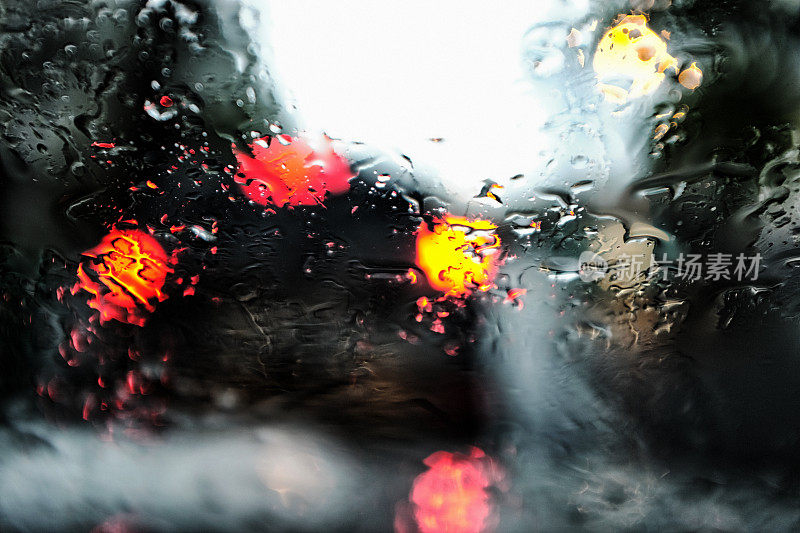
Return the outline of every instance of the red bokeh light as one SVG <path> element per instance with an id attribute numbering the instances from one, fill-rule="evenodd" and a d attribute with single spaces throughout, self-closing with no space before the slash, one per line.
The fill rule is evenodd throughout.
<path id="1" fill-rule="evenodd" d="M 162 291 L 167 275 L 172 272 L 167 255 L 157 240 L 148 234 L 138 230 L 124 230 L 114 229 L 95 247 L 81 254 L 88 259 L 78 266 L 78 282 L 73 286 L 72 293 L 76 294 L 81 289 L 91 294 L 87 304 L 98 311 L 101 324 L 113 319 L 125 323 L 142 326 L 145 322 L 148 314 L 155 310 L 154 302 L 162 301 L 168 298 Z"/>
<path id="2" fill-rule="evenodd" d="M 441 451 L 434 453 L 423 461 L 430 468 L 415 479 L 410 497 L 416 530 L 422 533 L 479 533 L 488 529 L 488 520 L 492 512 L 490 497 L 486 490 L 497 481 L 498 476 L 491 462 L 479 448 L 472 448 L 468 455 Z M 396 522 L 396 528 L 399 532 L 407 528 L 399 527 Z"/>
<path id="3" fill-rule="evenodd" d="M 354 175 L 347 161 L 334 151 L 330 139 L 323 137 L 314 141 L 312 145 L 308 140 L 297 137 L 282 136 L 271 140 L 267 137 L 258 138 L 251 146 L 253 157 L 234 148 L 238 164 L 235 180 L 249 199 L 261 205 L 290 206 L 304 206 L 321 204 L 328 194 L 341 194 L 349 191 L 349 181 Z"/>

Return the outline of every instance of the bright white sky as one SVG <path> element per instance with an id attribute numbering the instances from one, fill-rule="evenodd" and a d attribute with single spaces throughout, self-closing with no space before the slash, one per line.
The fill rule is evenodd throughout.
<path id="1" fill-rule="evenodd" d="M 435 168 L 447 186 L 465 194 L 476 194 L 482 179 L 490 178 L 503 182 L 513 175 L 533 170 L 544 141 L 538 131 L 546 111 L 537 108 L 536 100 L 524 78 L 521 59 L 521 37 L 530 26 L 544 19 L 546 5 L 556 0 L 507 0 L 498 2 L 386 0 L 250 0 L 262 9 L 266 46 L 271 49 L 271 70 L 288 94 L 308 128 L 323 130 L 333 137 L 364 142 L 405 153 L 416 162 Z M 445 139 L 441 144 L 430 141 L 435 136 Z"/>

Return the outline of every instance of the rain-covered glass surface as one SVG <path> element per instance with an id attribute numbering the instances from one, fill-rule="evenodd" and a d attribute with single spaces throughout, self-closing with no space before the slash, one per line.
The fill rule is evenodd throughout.
<path id="1" fill-rule="evenodd" d="M 797 127 L 800 108 L 800 6 L 795 1 L 703 0 L 549 0 L 507 3 L 238 0 L 7 0 L 0 9 L 0 531 L 395 531 L 399 533 L 571 531 L 790 531 L 798 528 L 800 418 L 799 309 L 800 177 Z"/>

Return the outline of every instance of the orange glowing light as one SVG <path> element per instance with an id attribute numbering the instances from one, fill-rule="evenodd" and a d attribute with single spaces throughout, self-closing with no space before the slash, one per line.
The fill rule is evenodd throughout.
<path id="1" fill-rule="evenodd" d="M 661 139 L 669 130 L 670 126 L 667 124 L 660 124 L 655 128 L 655 133 L 653 139 L 657 141 Z"/>
<path id="2" fill-rule="evenodd" d="M 615 25 L 607 30 L 599 42 L 593 60 L 593 66 L 600 82 L 598 86 L 608 101 L 621 104 L 630 99 L 653 93 L 661 84 L 665 77 L 665 71 L 673 68 L 677 74 L 677 60 L 667 52 L 667 45 L 663 38 L 647 27 L 647 18 L 643 15 L 627 15 Z"/>
<path id="3" fill-rule="evenodd" d="M 498 226 L 486 220 L 470 221 L 466 218 L 449 215 L 443 221 L 436 220 L 432 232 L 424 221 L 419 228 L 416 241 L 417 265 L 424 271 L 431 286 L 451 296 L 464 296 L 476 289 L 485 291 L 489 289 L 497 269 L 498 261 L 497 249 L 501 246 L 499 238 L 494 231 Z"/>
<path id="4" fill-rule="evenodd" d="M 424 464 L 430 468 L 415 479 L 411 493 L 411 501 L 414 506 L 414 518 L 421 533 L 478 533 L 486 530 L 488 518 L 492 509 L 486 489 L 494 482 L 492 473 L 487 467 L 485 453 L 479 449 L 473 448 L 469 455 L 439 451 L 425 459 Z"/>
<path id="5" fill-rule="evenodd" d="M 74 295 L 81 289 L 91 294 L 88 305 L 99 312 L 101 324 L 113 319 L 125 323 L 142 326 L 146 322 L 147 313 L 155 310 L 154 302 L 164 301 L 167 297 L 162 291 L 168 273 L 172 272 L 167 255 L 157 240 L 148 234 L 138 230 L 125 230 L 113 229 L 98 245 L 82 254 L 89 259 L 78 266 L 78 281 L 72 289 Z"/>
<path id="6" fill-rule="evenodd" d="M 701 85 L 703 74 L 701 70 L 697 65 L 696 62 L 692 62 L 690 66 L 681 72 L 678 78 L 679 83 L 688 89 L 693 90 Z"/>
<path id="7" fill-rule="evenodd" d="M 235 179 L 248 198 L 261 205 L 294 206 L 322 204 L 327 194 L 341 194 L 349 191 L 349 181 L 354 175 L 347 161 L 334 151 L 330 140 L 326 137 L 316 139 L 313 145 L 306 140 L 296 137 L 281 136 L 270 141 L 267 137 L 259 138 L 250 146 L 254 157 L 234 149 L 234 153 L 238 162 L 238 167 Z"/>

